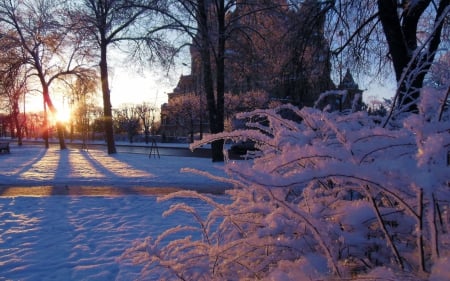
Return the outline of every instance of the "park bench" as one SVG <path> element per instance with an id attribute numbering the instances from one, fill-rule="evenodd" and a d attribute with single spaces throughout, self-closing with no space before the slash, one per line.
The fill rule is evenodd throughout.
<path id="1" fill-rule="evenodd" d="M 0 153 L 6 152 L 4 153 L 10 153 L 9 142 L 0 142 Z"/>

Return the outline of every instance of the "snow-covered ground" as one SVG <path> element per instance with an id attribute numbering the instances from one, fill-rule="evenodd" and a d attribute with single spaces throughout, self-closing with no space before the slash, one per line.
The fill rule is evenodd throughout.
<path id="1" fill-rule="evenodd" d="M 195 174 L 183 173 L 179 170 L 186 167 L 209 171 L 217 175 L 223 175 L 223 163 L 213 164 L 210 159 L 185 157 L 161 156 L 161 158 L 149 157 L 145 154 L 134 154 L 120 153 L 113 155 L 108 155 L 105 151 L 92 149 L 87 151 L 78 149 L 59 150 L 56 145 L 47 150 L 40 146 L 32 145 L 19 147 L 12 144 L 11 154 L 0 155 L 0 186 L 50 186 L 55 189 L 68 189 L 86 186 L 103 187 L 112 187 L 125 193 L 140 187 L 192 189 L 203 192 L 222 192 L 227 186 L 205 178 L 200 178 Z"/>
<path id="2" fill-rule="evenodd" d="M 155 196 L 145 196 L 141 194 L 163 193 L 173 188 L 192 189 L 204 192 L 218 192 L 228 187 L 224 184 L 195 175 L 180 172 L 181 167 L 189 167 L 204 170 L 219 175 L 223 175 L 223 164 L 213 164 L 210 159 L 200 158 L 186 158 L 169 156 L 149 159 L 147 155 L 139 154 L 127 154 L 107 155 L 104 151 L 71 149 L 61 151 L 55 147 L 48 149 L 33 145 L 19 147 L 11 145 L 11 154 L 0 154 L 0 280 L 135 280 L 138 276 L 139 268 L 117 259 L 130 246 L 133 240 L 156 235 L 171 227 L 187 222 L 188 218 L 184 215 L 163 218 L 162 214 L 174 201 L 157 203 Z M 192 200 L 188 203 L 207 212 L 207 207 L 199 201 Z M 96 190 L 93 195 L 87 190 Z"/>

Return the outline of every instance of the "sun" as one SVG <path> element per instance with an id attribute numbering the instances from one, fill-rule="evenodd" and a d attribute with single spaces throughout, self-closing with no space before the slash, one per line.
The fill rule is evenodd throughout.
<path id="1" fill-rule="evenodd" d="M 58 111 L 57 111 L 55 119 L 60 122 L 65 123 L 69 122 L 71 118 L 71 114 L 69 110 L 60 110 Z"/>

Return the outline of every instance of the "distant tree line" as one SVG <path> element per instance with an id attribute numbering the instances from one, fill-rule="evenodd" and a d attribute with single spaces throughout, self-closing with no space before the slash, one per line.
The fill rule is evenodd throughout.
<path id="1" fill-rule="evenodd" d="M 113 124 L 115 132 L 115 138 L 119 140 L 121 135 L 125 135 L 128 142 L 133 143 L 137 135 L 143 136 L 141 140 L 148 144 L 151 140 L 151 137 L 158 133 L 160 122 L 155 117 L 159 113 L 159 109 L 144 102 L 140 104 L 123 104 L 118 106 L 113 112 Z M 85 144 L 89 141 L 100 141 L 104 140 L 104 133 L 102 108 L 96 105 L 93 100 L 83 101 L 72 100 L 72 102 L 67 110 L 72 110 L 72 117 L 68 120 L 62 121 L 63 133 L 66 139 L 71 141 L 78 140 L 82 140 Z M 44 124 L 45 112 L 40 112 L 22 113 L 13 118 L 13 115 L 4 114 L 0 114 L 0 137 L 9 137 L 16 138 L 20 135 L 22 139 L 34 140 L 42 138 L 44 133 L 48 133 L 50 139 L 57 136 L 56 120 L 49 117 L 48 128 L 44 129 Z M 15 127 L 17 123 L 21 124 L 19 128 Z"/>

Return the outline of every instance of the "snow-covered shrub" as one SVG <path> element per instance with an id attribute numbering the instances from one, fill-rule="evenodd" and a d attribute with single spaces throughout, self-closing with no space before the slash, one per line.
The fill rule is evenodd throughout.
<path id="1" fill-rule="evenodd" d="M 216 135 L 195 144 L 194 147 L 217 138 L 238 140 L 253 139 L 261 151 L 260 157 L 249 161 L 229 161 L 226 166 L 229 178 L 224 180 L 234 183 L 235 189 L 227 191 L 231 201 L 218 203 L 207 196 L 186 191 L 166 196 L 162 200 L 178 196 L 201 198 L 215 209 L 203 218 L 187 205 L 177 205 L 168 211 L 181 210 L 194 215 L 199 227 L 188 229 L 197 231 L 198 235 L 164 242 L 167 235 L 186 230 L 187 226 L 171 229 L 156 239 L 138 242 L 123 255 L 144 266 L 142 274 L 160 274 L 159 278 L 187 280 L 321 280 L 341 278 L 372 280 L 421 280 L 429 277 L 436 281 L 450 278 L 448 271 L 450 252 L 449 222 L 450 192 L 450 168 L 447 157 L 450 146 L 450 120 L 448 110 L 442 115 L 439 110 L 443 97 L 435 93 L 424 91 L 419 114 L 412 114 L 404 119 L 389 120 L 397 125 L 383 127 L 364 111 L 345 115 L 324 112 L 309 108 L 298 109 L 287 104 L 276 108 L 239 114 L 240 118 L 260 121 L 247 124 L 250 129 Z M 205 175 L 204 171 L 185 170 Z"/>

